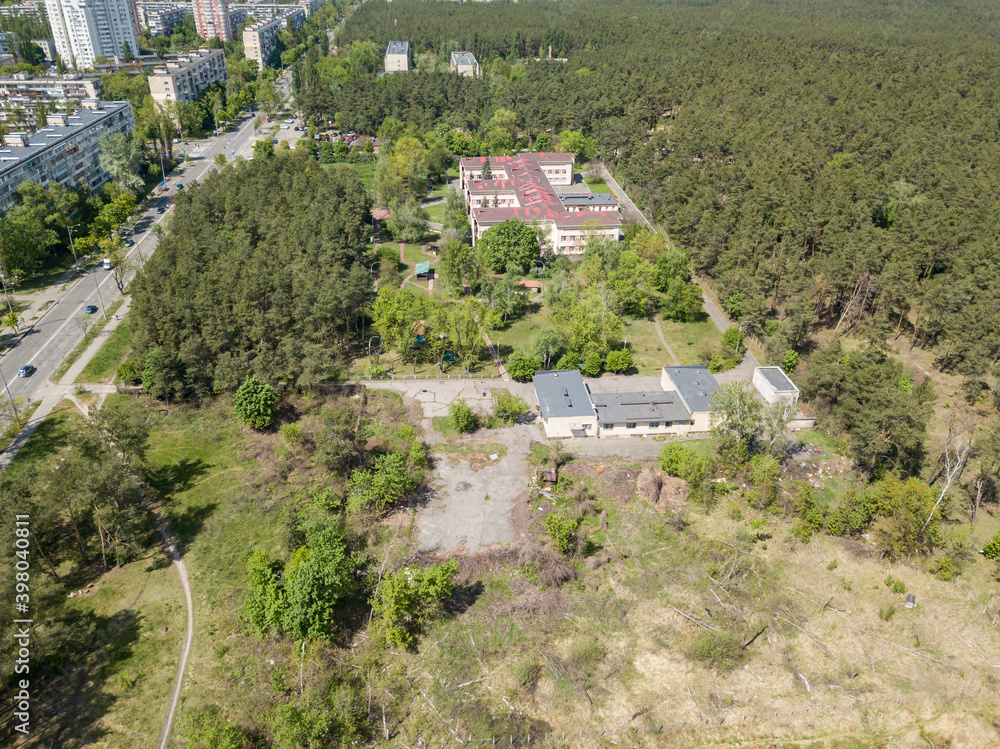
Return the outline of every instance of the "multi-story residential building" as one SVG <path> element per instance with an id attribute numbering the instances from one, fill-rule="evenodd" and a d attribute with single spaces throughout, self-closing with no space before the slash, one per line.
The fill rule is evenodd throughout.
<path id="1" fill-rule="evenodd" d="M 13 66 L 16 62 L 16 58 L 11 54 L 6 54 L 0 53 L 0 67 L 9 66 Z"/>
<path id="2" fill-rule="evenodd" d="M 198 34 L 204 39 L 218 38 L 225 41 L 234 41 L 234 27 L 231 21 L 228 0 L 193 0 L 193 11 Z"/>
<path id="3" fill-rule="evenodd" d="M 17 40 L 15 32 L 0 32 L 0 54 L 7 55 L 17 55 Z"/>
<path id="4" fill-rule="evenodd" d="M 276 18 L 269 21 L 259 21 L 245 28 L 243 34 L 244 53 L 247 59 L 255 60 L 260 68 L 268 66 L 277 46 L 277 34 L 282 27 L 281 18 Z"/>
<path id="5" fill-rule="evenodd" d="M 47 12 L 57 52 L 66 64 L 79 69 L 90 69 L 97 57 L 113 60 L 120 57 L 127 46 L 134 56 L 138 54 L 134 0 L 45 0 Z"/>
<path id="6" fill-rule="evenodd" d="M 480 73 L 480 67 L 476 59 L 472 53 L 468 52 L 451 52 L 450 70 L 464 76 L 471 77 L 479 77 Z"/>
<path id="7" fill-rule="evenodd" d="M 182 24 L 184 16 L 192 12 L 192 6 L 188 4 L 159 2 L 140 2 L 137 6 L 138 18 L 140 25 L 148 29 L 151 35 L 168 36 L 178 27 Z"/>
<path id="8" fill-rule="evenodd" d="M 620 206 L 612 194 L 591 194 L 587 188 L 575 186 L 573 170 L 575 159 L 572 154 L 541 152 L 489 158 L 491 179 L 482 180 L 486 157 L 469 157 L 460 159 L 460 181 L 470 215 L 473 244 L 491 227 L 513 218 L 536 226 L 548 234 L 549 244 L 557 254 L 579 254 L 583 252 L 589 239 L 599 235 L 618 242 L 621 224 Z"/>
<path id="9" fill-rule="evenodd" d="M 24 132 L 5 135 L 5 146 L 0 149 L 0 211 L 5 213 L 14 205 L 14 191 L 22 182 L 31 181 L 46 185 L 51 181 L 58 181 L 69 189 L 83 185 L 93 191 L 108 181 L 109 175 L 99 165 L 100 140 L 106 133 L 129 133 L 135 127 L 131 104 L 127 102 L 103 102 L 95 100 L 85 100 L 81 109 L 72 115 L 59 114 L 49 115 L 49 125 L 30 136 Z"/>
<path id="10" fill-rule="evenodd" d="M 22 3 L 12 5 L 0 6 L 0 16 L 12 17 L 15 16 L 34 16 L 41 19 L 43 17 L 37 3 Z"/>
<path id="11" fill-rule="evenodd" d="M 385 73 L 408 71 L 410 68 L 408 41 L 390 41 L 387 46 L 384 61 Z"/>
<path id="12" fill-rule="evenodd" d="M 42 50 L 46 60 L 51 61 L 55 61 L 57 53 L 53 39 L 32 39 L 30 41 L 40 47 Z"/>
<path id="13" fill-rule="evenodd" d="M 99 75 L 67 74 L 61 77 L 34 77 L 26 73 L 18 73 L 7 77 L 0 77 L 0 117 L 3 121 L 21 126 L 27 123 L 34 124 L 38 106 L 44 103 L 48 111 L 64 110 L 69 107 L 78 108 L 85 99 L 99 99 L 102 93 L 102 85 Z M 22 119 L 15 123 L 15 115 Z"/>
<path id="14" fill-rule="evenodd" d="M 179 55 L 176 59 L 155 67 L 148 79 L 151 95 L 158 106 L 164 106 L 169 102 L 191 103 L 213 82 L 227 80 L 226 64 L 224 50 L 218 49 L 201 48 L 195 54 Z"/>

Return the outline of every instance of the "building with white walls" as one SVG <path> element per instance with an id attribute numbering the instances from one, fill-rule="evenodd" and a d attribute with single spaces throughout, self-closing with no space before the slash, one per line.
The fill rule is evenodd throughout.
<path id="1" fill-rule="evenodd" d="M 83 70 L 90 69 L 96 58 L 104 58 L 112 61 L 123 56 L 123 52 L 127 47 L 133 56 L 138 54 L 134 0 L 44 0 L 56 51 L 68 66 Z"/>

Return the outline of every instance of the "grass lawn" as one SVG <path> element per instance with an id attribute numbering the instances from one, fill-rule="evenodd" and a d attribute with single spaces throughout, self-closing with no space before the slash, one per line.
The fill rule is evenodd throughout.
<path id="1" fill-rule="evenodd" d="M 611 189 L 603 179 L 598 177 L 587 177 L 583 180 L 593 193 L 608 193 L 612 192 Z"/>
<path id="2" fill-rule="evenodd" d="M 66 446 L 69 435 L 82 418 L 75 405 L 65 398 L 59 402 L 49 415 L 45 417 L 5 470 L 9 473 L 15 473 L 33 468 L 41 469 L 50 465 L 57 459 L 57 453 Z"/>
<path id="3" fill-rule="evenodd" d="M 103 329 L 108 321 L 117 311 L 125 299 L 119 299 L 107 309 L 107 318 L 100 314 L 95 315 L 96 319 L 92 326 L 88 329 L 83 339 L 73 350 L 60 365 L 52 376 L 53 381 L 58 382 Z"/>
<path id="4" fill-rule="evenodd" d="M 666 320 L 661 320 L 661 328 L 668 343 L 682 365 L 705 364 L 705 358 L 700 352 L 703 342 L 707 341 L 714 345 L 721 342 L 721 335 L 711 320 L 707 319 L 696 323 L 676 323 Z"/>
<path id="5" fill-rule="evenodd" d="M 53 285 L 73 264 L 73 255 L 67 248 L 55 255 L 46 255 L 40 267 L 35 274 L 23 280 L 16 288 L 16 294 L 28 294 L 43 290 Z"/>
<path id="6" fill-rule="evenodd" d="M 430 221 L 438 223 L 442 223 L 446 212 L 447 206 L 444 202 L 440 204 L 428 207 L 426 209 L 430 218 Z"/>
<path id="7" fill-rule="evenodd" d="M 353 169 L 354 168 L 369 194 L 374 196 L 374 178 L 375 164 L 373 160 L 373 162 L 349 164 Z"/>
<path id="8" fill-rule="evenodd" d="M 627 339 L 627 346 L 631 350 L 635 364 L 633 370 L 629 370 L 628 374 L 639 374 L 643 375 L 658 374 L 663 366 L 673 363 L 663 346 L 656 332 L 653 321 L 643 318 L 633 319 L 625 318 L 626 325 L 625 332 Z"/>
<path id="9" fill-rule="evenodd" d="M 429 195 L 424 200 L 432 200 L 444 198 L 447 192 L 447 184 L 444 182 L 440 182 L 432 185 Z"/>
<path id="10" fill-rule="evenodd" d="M 491 334 L 491 340 L 495 343 L 500 342 L 498 354 L 505 360 L 516 350 L 529 348 L 538 332 L 552 325 L 550 317 L 550 309 L 543 303 L 529 303 L 528 312 L 519 319 L 510 321 L 507 326 Z"/>
<path id="11" fill-rule="evenodd" d="M 126 314 L 95 356 L 91 360 L 74 382 L 107 382 L 114 374 L 118 366 L 124 359 L 130 347 L 132 335 L 130 319 Z"/>

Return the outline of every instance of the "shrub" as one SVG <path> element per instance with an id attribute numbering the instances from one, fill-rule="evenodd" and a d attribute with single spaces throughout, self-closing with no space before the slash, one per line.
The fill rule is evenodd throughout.
<path id="1" fill-rule="evenodd" d="M 559 370 L 579 369 L 582 363 L 580 355 L 576 352 L 570 351 L 563 355 L 559 360 L 556 367 Z"/>
<path id="2" fill-rule="evenodd" d="M 741 330 L 736 326 L 732 326 L 724 332 L 722 339 L 722 345 L 727 353 L 740 357 L 746 349 L 746 332 Z"/>
<path id="3" fill-rule="evenodd" d="M 986 558 L 991 560 L 1000 558 L 1000 533 L 999 531 L 984 548 L 983 553 Z"/>
<path id="4" fill-rule="evenodd" d="M 547 515 L 545 519 L 545 527 L 548 534 L 553 540 L 557 549 L 564 554 L 568 553 L 574 544 L 574 533 L 579 522 L 559 513 L 553 512 Z"/>
<path id="5" fill-rule="evenodd" d="M 261 430 L 271 425 L 276 415 L 277 392 L 269 385 L 260 381 L 255 376 L 250 375 L 236 392 L 234 400 L 234 410 L 240 421 L 254 429 Z"/>
<path id="6" fill-rule="evenodd" d="M 732 669 L 741 662 L 745 654 L 738 634 L 725 630 L 713 630 L 699 633 L 690 643 L 687 649 L 688 656 L 708 667 L 714 668 L 720 671 Z"/>
<path id="7" fill-rule="evenodd" d="M 377 596 L 372 599 L 373 614 L 378 616 L 384 638 L 391 644 L 409 648 L 414 642 L 414 634 L 424 622 L 434 614 L 444 600 L 451 596 L 454 590 L 454 578 L 457 572 L 457 563 L 453 560 L 422 570 L 405 567 L 384 578 L 378 588 Z"/>
<path id="8" fill-rule="evenodd" d="M 470 433 L 475 431 L 478 427 L 478 419 L 477 415 L 464 399 L 458 399 L 452 403 L 449 409 L 449 416 L 455 429 L 461 433 Z"/>
<path id="9" fill-rule="evenodd" d="M 536 660 L 528 659 L 517 664 L 514 671 L 515 682 L 520 690 L 528 694 L 533 693 L 542 674 L 542 667 Z"/>
<path id="10" fill-rule="evenodd" d="M 530 406 L 524 398 L 506 390 L 493 391 L 494 409 L 494 415 L 496 419 L 506 424 L 514 424 L 518 419 L 530 411 Z"/>
<path id="11" fill-rule="evenodd" d="M 522 352 L 514 352 L 508 359 L 505 365 L 507 373 L 515 380 L 519 382 L 526 382 L 531 380 L 535 372 L 541 368 L 541 361 L 536 357 L 530 354 Z"/>
<path id="12" fill-rule="evenodd" d="M 792 375 L 800 360 L 799 354 L 793 350 L 786 350 L 782 359 L 781 367 L 784 372 L 789 375 Z"/>
<path id="13" fill-rule="evenodd" d="M 631 350 L 624 348 L 621 350 L 610 351 L 607 355 L 605 363 L 606 369 L 613 372 L 621 374 L 631 368 L 635 364 Z"/>
<path id="14" fill-rule="evenodd" d="M 895 578 L 890 574 L 885 580 L 885 584 L 893 593 L 900 594 L 906 593 L 906 585 L 902 581 Z"/>
<path id="15" fill-rule="evenodd" d="M 297 445 L 302 443 L 304 439 L 304 435 L 300 426 L 296 423 L 283 424 L 280 428 L 280 433 L 284 441 L 290 445 Z"/>
<path id="16" fill-rule="evenodd" d="M 117 369 L 116 374 L 118 381 L 125 385 L 136 385 L 141 383 L 142 374 L 134 360 L 127 358 Z"/>
<path id="17" fill-rule="evenodd" d="M 603 370 L 603 362 L 599 353 L 591 352 L 586 358 L 581 368 L 583 374 L 590 377 L 599 377 Z"/>
<path id="18" fill-rule="evenodd" d="M 694 487 L 700 486 L 712 472 L 711 460 L 705 456 L 698 455 L 691 447 L 677 443 L 669 443 L 663 447 L 660 453 L 661 466 L 666 474 L 682 478 Z"/>
<path id="19" fill-rule="evenodd" d="M 890 621 L 896 612 L 895 604 L 891 604 L 888 608 L 880 608 L 878 614 L 881 619 L 887 622 Z"/>

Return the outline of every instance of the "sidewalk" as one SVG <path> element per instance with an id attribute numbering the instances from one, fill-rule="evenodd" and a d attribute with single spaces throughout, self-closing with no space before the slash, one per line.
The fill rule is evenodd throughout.
<path id="1" fill-rule="evenodd" d="M 131 298 L 127 295 L 118 312 L 105 326 L 57 384 L 46 380 L 40 399 L 40 404 L 25 427 L 6 447 L 0 456 L 0 470 L 5 469 L 41 423 L 55 408 L 63 398 L 73 395 L 77 386 L 74 381 L 97 353 L 129 309 Z M 84 383 L 83 387 L 89 392 L 100 394 L 102 401 L 105 396 L 117 392 L 114 384 Z"/>

